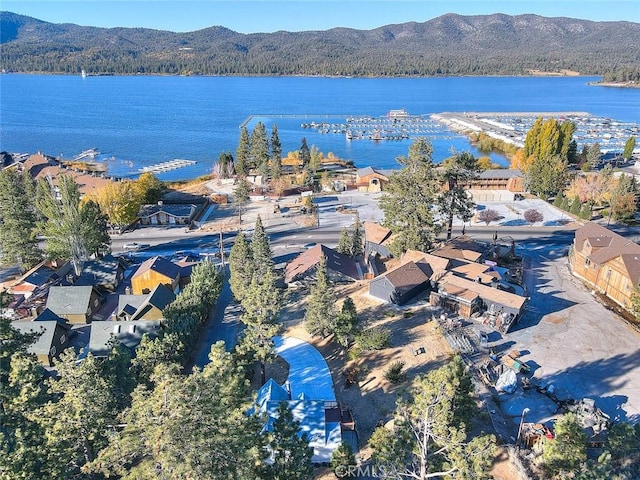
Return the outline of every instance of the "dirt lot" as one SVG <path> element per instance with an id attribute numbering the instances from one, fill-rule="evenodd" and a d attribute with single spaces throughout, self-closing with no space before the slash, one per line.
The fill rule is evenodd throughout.
<path id="1" fill-rule="evenodd" d="M 387 305 L 368 295 L 368 285 L 364 282 L 342 286 L 337 289 L 338 308 L 347 294 L 353 299 L 358 311 L 361 327 L 381 326 L 392 330 L 391 346 L 383 350 L 364 353 L 358 360 L 350 360 L 347 351 L 329 339 L 322 339 L 310 336 L 300 321 L 304 313 L 306 290 L 301 290 L 290 295 L 283 313 L 283 320 L 287 326 L 284 335 L 300 338 L 314 345 L 321 353 L 327 362 L 332 374 L 336 396 L 339 402 L 352 410 L 356 422 L 361 450 L 358 456 L 360 461 L 368 460 L 371 452 L 365 447 L 369 437 L 377 426 L 391 419 L 397 398 L 406 390 L 412 378 L 444 364 L 454 353 L 441 334 L 437 322 L 432 321 L 433 308 L 422 299 L 404 308 Z M 502 480 L 520 480 L 505 452 L 499 452 L 493 472 L 494 478 Z M 396 360 L 404 362 L 409 381 L 394 386 L 384 378 L 385 369 Z M 348 385 L 344 372 L 350 368 L 357 368 L 359 372 L 355 385 Z M 319 470 L 316 478 L 325 479 L 335 478 L 329 470 Z M 418 349 L 424 349 L 424 353 L 414 354 Z"/>

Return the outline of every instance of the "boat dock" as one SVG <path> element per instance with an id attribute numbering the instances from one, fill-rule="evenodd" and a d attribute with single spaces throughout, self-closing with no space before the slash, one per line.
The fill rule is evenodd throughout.
<path id="1" fill-rule="evenodd" d="M 82 152 L 73 158 L 72 161 L 79 161 L 92 160 L 101 153 L 96 149 L 98 148 L 91 148 Z"/>
<path id="2" fill-rule="evenodd" d="M 637 124 L 630 122 L 621 122 L 609 118 L 594 116 L 587 112 L 446 112 L 431 115 L 432 119 L 439 122 L 451 130 L 462 133 L 477 132 L 482 131 L 492 137 L 523 148 L 527 133 L 539 116 L 544 119 L 555 118 L 558 122 L 569 121 L 573 122 L 576 127 L 573 137 L 577 144 L 579 152 L 584 145 L 592 145 L 597 142 L 600 146 L 602 154 L 623 152 L 625 143 L 629 137 L 640 135 L 640 128 Z"/>
<path id="3" fill-rule="evenodd" d="M 162 173 L 196 164 L 197 162 L 192 160 L 180 159 L 176 159 L 164 162 L 144 167 L 138 169 L 138 172 L 143 173 Z"/>

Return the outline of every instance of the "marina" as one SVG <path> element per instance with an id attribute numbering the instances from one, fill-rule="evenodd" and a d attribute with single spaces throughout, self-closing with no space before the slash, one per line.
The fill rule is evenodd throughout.
<path id="1" fill-rule="evenodd" d="M 579 151 L 585 146 L 598 143 L 603 154 L 609 153 L 614 154 L 621 153 L 628 138 L 640 135 L 640 127 L 635 122 L 624 122 L 605 117 L 595 116 L 587 112 L 446 112 L 431 115 L 431 119 L 454 131 L 461 132 L 483 132 L 492 137 L 523 148 L 527 133 L 539 116 L 546 120 L 554 117 L 558 122 L 570 121 L 574 123 L 576 127 L 573 137 L 576 142 Z"/>
<path id="2" fill-rule="evenodd" d="M 435 140 L 452 140 L 458 136 L 440 123 L 426 115 L 411 115 L 404 109 L 390 110 L 387 114 L 380 116 L 354 115 L 346 116 L 343 122 L 337 123 L 332 123 L 325 121 L 302 123 L 300 128 L 307 129 L 313 129 L 322 134 L 335 134 L 344 135 L 347 140 L 358 140 L 362 139 L 376 141 L 405 140 L 425 136 Z"/>

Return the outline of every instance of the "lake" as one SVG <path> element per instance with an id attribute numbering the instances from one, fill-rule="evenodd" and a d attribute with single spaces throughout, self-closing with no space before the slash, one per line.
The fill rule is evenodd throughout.
<path id="1" fill-rule="evenodd" d="M 302 124 L 314 121 L 343 122 L 347 116 L 382 116 L 393 109 L 404 109 L 412 115 L 424 115 L 446 111 L 463 112 L 552 112 L 583 111 L 621 121 L 640 123 L 640 90 L 589 86 L 595 77 L 457 77 L 431 78 L 318 78 L 296 77 L 219 77 L 101 76 L 83 78 L 75 76 L 0 74 L 0 150 L 24 153 L 42 152 L 68 159 L 87 149 L 96 147 L 113 175 L 135 176 L 139 168 L 172 159 L 196 160 L 197 164 L 159 175 L 163 180 L 189 178 L 210 172 L 212 163 L 222 151 L 236 152 L 240 125 L 247 121 L 250 129 L 258 120 L 266 124 L 269 134 L 273 123 L 277 123 L 284 153 L 299 149 L 302 137 L 325 153 L 330 152 L 359 166 L 371 165 L 380 168 L 397 168 L 396 157 L 407 154 L 411 139 L 389 141 L 347 140 L 344 134 L 322 133 L 315 129 L 302 128 Z M 431 137 L 434 148 L 434 160 L 439 161 L 450 155 L 452 147 L 458 151 L 473 150 L 465 137 L 448 132 L 437 132 Z M 494 155 L 493 159 L 504 164 L 504 159 Z"/>

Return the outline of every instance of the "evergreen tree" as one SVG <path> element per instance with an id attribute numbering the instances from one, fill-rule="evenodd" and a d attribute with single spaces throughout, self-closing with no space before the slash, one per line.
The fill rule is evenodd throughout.
<path id="1" fill-rule="evenodd" d="M 323 155 L 321 151 L 313 144 L 310 149 L 309 160 L 309 168 L 314 174 L 321 168 Z"/>
<path id="2" fill-rule="evenodd" d="M 0 478 L 28 480 L 35 478 L 47 478 L 46 466 L 43 462 L 44 431 L 36 420 L 37 415 L 34 414 L 48 399 L 42 380 L 43 370 L 35 355 L 28 353 L 28 349 L 39 337 L 38 333 L 23 333 L 12 327 L 9 319 L 0 316 L 0 390 L 0 459 Z"/>
<path id="3" fill-rule="evenodd" d="M 230 277 L 229 281 L 232 293 L 237 300 L 241 301 L 249 287 L 253 277 L 254 268 L 253 255 L 251 245 L 247 241 L 244 233 L 240 232 L 236 237 L 229 256 L 229 263 Z"/>
<path id="4" fill-rule="evenodd" d="M 80 213 L 83 231 L 82 235 L 85 241 L 87 251 L 97 256 L 108 251 L 111 243 L 111 239 L 108 233 L 108 216 L 103 214 L 98 204 L 92 200 L 89 200 L 82 204 Z"/>
<path id="5" fill-rule="evenodd" d="M 591 171 L 597 166 L 600 161 L 601 155 L 600 143 L 596 142 L 590 146 L 587 151 L 586 159 L 586 163 Z"/>
<path id="6" fill-rule="evenodd" d="M 250 159 L 251 151 L 251 140 L 246 126 L 242 126 L 240 134 L 239 143 L 236 152 L 236 162 L 235 166 L 236 174 L 240 176 L 244 176 L 248 175 L 251 169 Z"/>
<path id="7" fill-rule="evenodd" d="M 472 154 L 468 152 L 460 154 L 456 154 L 444 162 L 444 169 L 439 172 L 440 181 L 444 187 L 437 197 L 437 204 L 439 209 L 439 213 L 447 219 L 447 240 L 451 239 L 454 215 L 460 218 L 465 222 L 472 220 L 474 204 L 464 187 L 470 180 L 476 176 L 479 170 L 475 159 Z"/>
<path id="8" fill-rule="evenodd" d="M 355 456 L 351 448 L 348 443 L 342 442 L 338 448 L 333 452 L 331 460 L 331 466 L 338 479 L 347 476 L 349 467 L 357 465 Z"/>
<path id="9" fill-rule="evenodd" d="M 347 229 L 343 227 L 336 250 L 340 253 L 346 255 L 351 256 L 352 250 L 352 238 Z"/>
<path id="10" fill-rule="evenodd" d="M 40 211 L 46 219 L 42 230 L 47 239 L 46 252 L 50 258 L 70 259 L 74 267 L 75 275 L 80 276 L 82 264 L 87 258 L 88 254 L 86 233 L 88 228 L 83 225 L 83 219 L 80 206 L 80 193 L 73 177 L 66 175 L 60 175 L 58 179 L 59 200 L 55 188 L 45 179 L 40 179 L 38 186 L 37 204 Z"/>
<path id="11" fill-rule="evenodd" d="M 66 350 L 56 364 L 58 379 L 47 379 L 52 399 L 39 410 L 37 418 L 45 432 L 46 444 L 42 452 L 51 478 L 83 478 L 82 467 L 95 459 L 99 451 L 108 444 L 109 425 L 115 424 L 116 408 L 113 387 L 104 376 L 100 362 L 90 355 L 79 364 L 75 354 L 70 350 Z"/>
<path id="12" fill-rule="evenodd" d="M 311 480 L 313 476 L 313 465 L 311 461 L 313 454 L 313 449 L 309 447 L 309 440 L 306 433 L 299 435 L 300 422 L 294 420 L 293 415 L 286 402 L 281 402 L 278 407 L 276 419 L 273 424 L 273 429 L 268 434 L 268 449 L 271 453 L 270 461 L 265 466 L 265 470 L 262 476 L 263 480 Z"/>
<path id="13" fill-rule="evenodd" d="M 279 137 L 278 129 L 277 124 L 273 123 L 272 127 L 271 140 L 270 144 L 271 150 L 270 158 L 271 156 L 270 173 L 272 178 L 275 179 L 279 178 L 281 176 L 282 162 L 282 146 Z"/>
<path id="14" fill-rule="evenodd" d="M 0 171 L 0 250 L 2 254 L 0 262 L 7 265 L 18 264 L 25 270 L 36 264 L 42 258 L 38 247 L 36 237 L 36 213 L 34 209 L 34 196 L 29 193 L 32 189 L 32 181 L 27 170 L 22 176 L 14 169 L 5 169 Z"/>
<path id="15" fill-rule="evenodd" d="M 311 159 L 311 153 L 309 148 L 307 144 L 307 140 L 304 136 L 301 140 L 301 145 L 299 151 L 299 156 L 302 162 L 303 169 L 309 166 Z"/>
<path id="16" fill-rule="evenodd" d="M 322 255 L 316 269 L 316 282 L 311 286 L 304 318 L 306 328 L 309 333 L 314 336 L 328 337 L 335 329 L 335 324 L 337 315 L 335 309 L 335 294 L 331 285 L 330 285 L 327 273 L 326 256 Z"/>
<path id="17" fill-rule="evenodd" d="M 265 126 L 262 122 L 258 122 L 252 132 L 250 140 L 251 148 L 250 158 L 252 166 L 257 169 L 260 175 L 267 176 L 269 169 L 269 142 Z"/>
<path id="18" fill-rule="evenodd" d="M 258 216 L 255 225 L 252 237 L 251 244 L 254 272 L 254 276 L 258 276 L 258 278 L 265 274 L 267 269 L 271 269 L 273 265 L 272 254 L 268 238 L 264 229 L 260 214 Z"/>
<path id="19" fill-rule="evenodd" d="M 356 219 L 354 225 L 354 229 L 352 234 L 351 243 L 351 255 L 354 259 L 364 254 L 364 240 L 363 235 L 360 224 L 359 216 L 360 215 L 356 214 Z"/>
<path id="20" fill-rule="evenodd" d="M 260 362 L 262 384 L 266 383 L 266 375 L 265 364 L 274 357 L 274 351 L 273 336 L 278 332 L 278 327 L 275 323 L 281 308 L 280 292 L 276 287 L 276 278 L 272 268 L 267 268 L 264 273 L 260 275 L 254 274 L 249 287 L 243 296 L 241 303 L 244 310 L 241 320 L 246 327 L 239 345 L 235 350 L 246 358 Z"/>
<path id="21" fill-rule="evenodd" d="M 432 159 L 433 147 L 427 138 L 419 138 L 410 146 L 408 156 L 396 159 L 404 168 L 392 174 L 387 188 L 380 201 L 380 207 L 384 213 L 384 225 L 398 235 L 392 245 L 393 254 L 399 255 L 409 249 L 426 251 L 441 227 L 434 220 L 431 206 L 435 203 L 436 193 L 439 188 L 436 176 L 436 172 Z"/>
<path id="22" fill-rule="evenodd" d="M 471 480 L 490 479 L 488 470 L 492 462 L 495 439 L 492 435 L 477 435 L 470 442 L 466 443 L 471 418 L 476 409 L 472 396 L 473 386 L 470 375 L 465 372 L 466 368 L 460 357 L 455 357 L 453 361 L 414 380 L 409 400 L 399 402 L 394 415 L 393 431 L 381 426 L 375 430 L 370 441 L 374 462 L 382 466 L 389 478 L 412 478 L 420 480 L 448 477 Z"/>
<path id="23" fill-rule="evenodd" d="M 587 458 L 587 439 L 579 419 L 575 414 L 570 413 L 562 416 L 556 421 L 554 428 L 554 439 L 545 440 L 543 447 L 542 461 L 545 472 L 551 475 L 556 475 L 576 471 Z"/>
<path id="24" fill-rule="evenodd" d="M 240 227 L 241 229 L 242 221 L 242 211 L 245 205 L 249 202 L 250 198 L 250 193 L 252 190 L 252 185 L 244 178 L 240 178 L 236 184 L 233 194 L 233 201 L 237 204 L 238 208 L 238 212 Z"/>
<path id="25" fill-rule="evenodd" d="M 542 197 L 546 198 L 565 188 L 568 171 L 567 161 L 558 156 L 540 157 L 534 159 L 529 168 L 525 176 L 526 181 L 529 191 Z"/>
<path id="26" fill-rule="evenodd" d="M 188 376 L 179 375 L 177 369 L 161 364 L 152 377 L 154 384 L 152 390 L 141 386 L 135 390 L 131 408 L 123 413 L 121 421 L 125 427 L 111 433 L 109 446 L 101 451 L 98 459 L 85 468 L 86 473 L 98 473 L 130 479 L 145 479 L 160 478 L 176 480 L 189 478 L 231 480 L 247 480 L 257 478 L 257 467 L 263 461 L 264 438 L 259 434 L 262 425 L 258 418 L 247 414 L 249 408 L 247 384 L 241 367 L 233 355 L 225 351 L 224 344 L 220 342 L 213 346 L 209 357 L 211 361 L 202 371 L 196 370 Z"/>
<path id="27" fill-rule="evenodd" d="M 348 347 L 358 331 L 358 321 L 359 321 L 355 305 L 353 301 L 350 297 L 346 297 L 343 304 L 340 312 L 337 317 L 335 328 L 335 338 L 338 343 L 344 347 Z"/>

